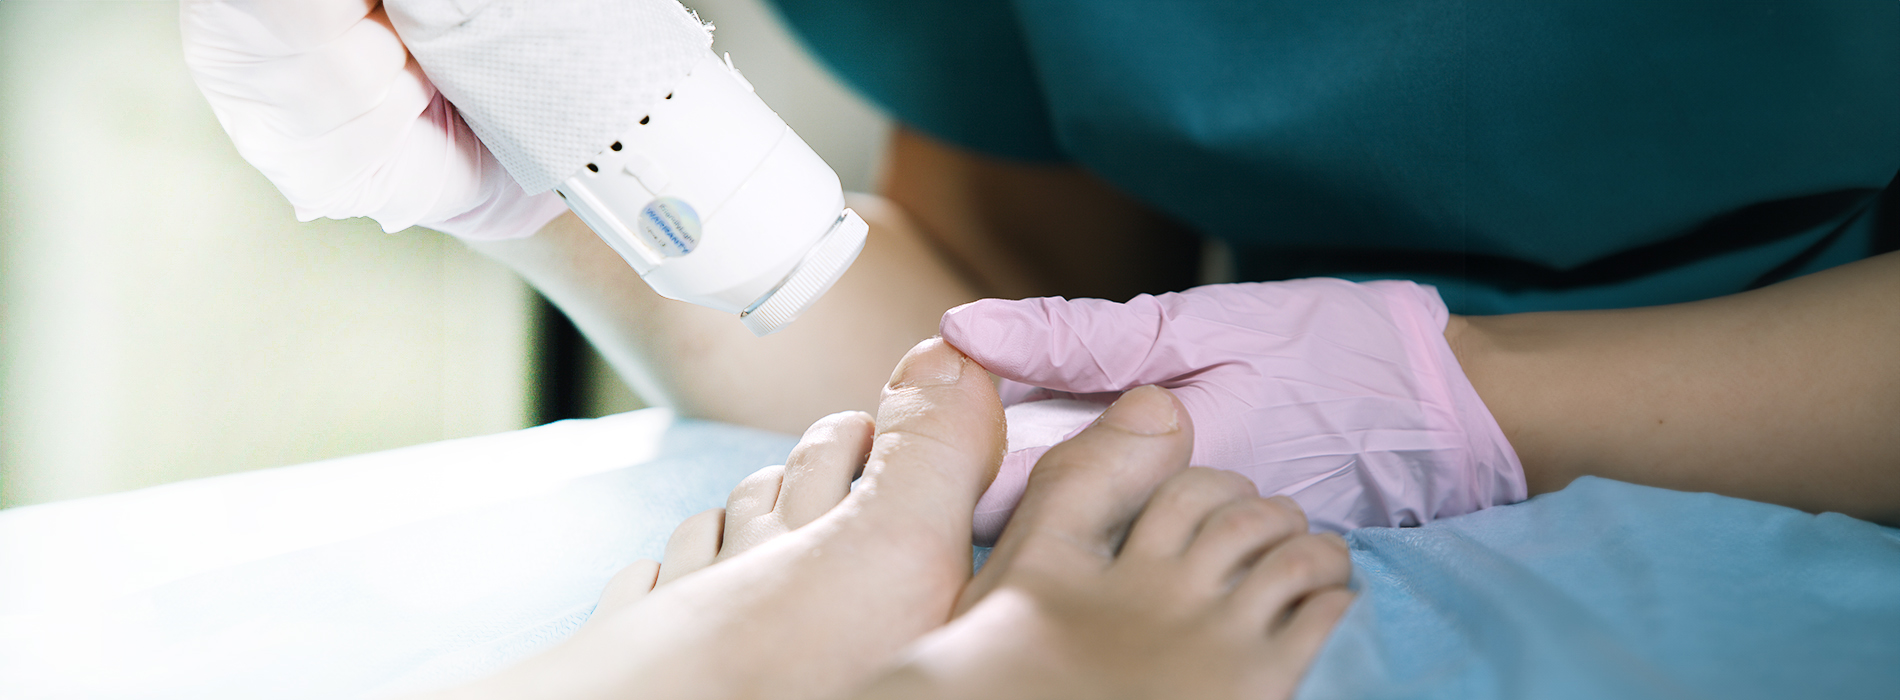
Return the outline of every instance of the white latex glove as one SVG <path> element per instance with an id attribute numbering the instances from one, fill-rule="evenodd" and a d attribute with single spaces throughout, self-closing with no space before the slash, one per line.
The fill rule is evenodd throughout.
<path id="1" fill-rule="evenodd" d="M 389 233 L 418 225 L 470 239 L 499 239 L 529 236 L 567 209 L 555 193 L 527 196 L 423 74 L 398 37 L 377 0 L 184 0 L 180 7 L 186 64 L 241 155 L 281 190 L 294 207 L 298 219 L 372 217 Z"/>

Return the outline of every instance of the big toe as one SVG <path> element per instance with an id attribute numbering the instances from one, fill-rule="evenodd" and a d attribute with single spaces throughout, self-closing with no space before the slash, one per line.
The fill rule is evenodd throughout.
<path id="1" fill-rule="evenodd" d="M 788 530 L 802 527 L 829 511 L 847 496 L 852 481 L 863 468 L 872 443 L 875 427 L 873 417 L 861 411 L 849 411 L 825 417 L 812 425 L 787 459 L 775 509 Z"/>
<path id="2" fill-rule="evenodd" d="M 917 345 L 900 362 L 884 390 L 876 419 L 876 429 L 860 492 L 866 503 L 895 508 L 957 532 L 958 538 L 967 540 L 971 515 L 978 499 L 995 475 L 1005 449 L 1002 407 L 987 373 L 947 343 L 933 338 Z"/>

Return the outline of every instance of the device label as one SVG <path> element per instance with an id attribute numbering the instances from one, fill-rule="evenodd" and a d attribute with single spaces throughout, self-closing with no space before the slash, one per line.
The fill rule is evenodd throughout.
<path id="1" fill-rule="evenodd" d="M 676 197 L 659 197 L 645 205 L 640 212 L 637 228 L 650 246 L 666 257 L 675 257 L 687 255 L 697 247 L 702 231 L 700 219 L 693 207 L 683 200 Z"/>

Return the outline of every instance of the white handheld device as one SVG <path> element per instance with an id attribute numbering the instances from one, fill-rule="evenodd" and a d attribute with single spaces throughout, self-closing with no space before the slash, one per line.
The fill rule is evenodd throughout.
<path id="1" fill-rule="evenodd" d="M 817 154 L 759 99 L 728 58 L 722 61 L 709 52 L 672 91 L 590 161 L 555 187 L 571 209 L 663 296 L 737 314 L 747 328 L 760 337 L 782 329 L 821 297 L 856 259 L 864 245 L 869 227 L 845 206 L 839 179 Z"/>

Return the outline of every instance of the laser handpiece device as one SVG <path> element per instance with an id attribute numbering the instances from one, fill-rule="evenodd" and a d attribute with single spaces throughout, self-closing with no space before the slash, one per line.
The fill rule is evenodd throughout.
<path id="1" fill-rule="evenodd" d="M 727 57 L 723 61 L 709 52 L 673 90 L 586 164 L 555 187 L 570 208 L 662 296 L 736 314 L 756 336 L 780 331 L 829 290 L 862 251 L 869 228 L 844 202 L 841 183 L 831 168 L 756 95 Z"/>

